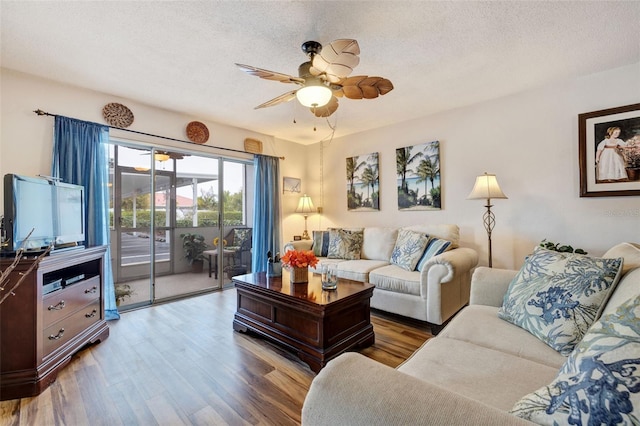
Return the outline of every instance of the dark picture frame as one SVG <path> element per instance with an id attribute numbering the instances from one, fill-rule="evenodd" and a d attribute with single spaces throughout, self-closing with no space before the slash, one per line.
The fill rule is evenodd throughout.
<path id="1" fill-rule="evenodd" d="M 640 103 L 578 114 L 579 146 L 580 197 L 640 196 Z"/>

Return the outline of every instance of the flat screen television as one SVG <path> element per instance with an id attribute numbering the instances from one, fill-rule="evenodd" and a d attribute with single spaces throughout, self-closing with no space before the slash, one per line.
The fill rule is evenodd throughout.
<path id="1" fill-rule="evenodd" d="M 24 244 L 25 250 L 41 250 L 52 245 L 53 249 L 81 245 L 85 239 L 85 192 L 83 186 L 64 183 L 49 179 L 38 177 L 31 177 L 14 174 L 6 174 L 4 178 L 4 226 L 8 245 L 5 249 L 9 251 L 16 251 Z M 32 230 L 31 236 L 25 241 Z"/>

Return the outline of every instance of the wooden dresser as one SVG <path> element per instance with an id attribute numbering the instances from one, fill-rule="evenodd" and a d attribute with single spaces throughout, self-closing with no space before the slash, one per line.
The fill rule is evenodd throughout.
<path id="1" fill-rule="evenodd" d="M 0 306 L 0 401 L 38 395 L 56 379 L 58 373 L 70 360 L 72 355 L 85 345 L 106 339 L 110 333 L 104 317 L 103 290 L 103 271 L 106 247 L 93 247 L 52 254 L 44 258 L 15 291 L 15 296 L 9 296 Z M 6 289 L 10 289 L 17 280 L 20 273 L 26 273 L 33 262 L 33 258 L 23 259 L 13 271 Z M 12 258 L 3 258 L 0 262 L 2 271 L 12 262 Z"/>

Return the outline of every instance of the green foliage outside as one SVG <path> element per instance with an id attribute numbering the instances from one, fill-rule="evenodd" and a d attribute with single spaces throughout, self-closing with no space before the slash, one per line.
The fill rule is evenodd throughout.
<path id="1" fill-rule="evenodd" d="M 202 192 L 197 201 L 198 209 L 197 227 L 211 227 L 218 226 L 218 203 L 215 193 L 211 190 Z M 223 216 L 223 224 L 228 226 L 243 225 L 243 195 L 242 191 L 232 194 L 228 191 L 224 191 L 225 210 Z M 136 197 L 136 227 L 141 228 L 148 228 L 151 224 L 150 197 L 149 193 Z M 133 198 L 122 199 L 122 218 L 121 227 L 134 228 L 133 215 Z M 176 227 L 193 227 L 193 212 L 187 211 L 184 216 L 176 220 Z M 155 217 L 155 227 L 162 227 L 167 226 L 166 216 L 166 212 L 162 210 L 156 210 Z M 114 225 L 113 212 L 110 212 L 110 223 Z"/>
<path id="2" fill-rule="evenodd" d="M 197 227 L 205 227 L 218 226 L 217 220 L 218 214 L 216 211 L 198 211 Z M 223 224 L 231 226 L 239 225 L 243 225 L 243 216 L 242 211 L 232 211 L 224 213 L 224 217 Z M 140 228 L 146 228 L 150 227 L 150 210 L 138 210 L 136 226 Z M 133 228 L 133 211 L 122 211 L 122 227 Z M 193 227 L 193 219 L 191 215 L 186 215 L 183 218 L 176 220 L 176 227 Z M 156 227 L 162 227 L 166 226 L 166 215 L 164 211 L 156 211 L 155 220 Z M 110 217 L 111 223 L 113 223 L 113 212 L 110 212 Z"/>

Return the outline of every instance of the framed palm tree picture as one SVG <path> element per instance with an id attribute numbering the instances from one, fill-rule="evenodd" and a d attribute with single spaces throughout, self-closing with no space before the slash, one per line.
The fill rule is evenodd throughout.
<path id="1" fill-rule="evenodd" d="M 379 211 L 379 158 L 378 153 L 371 153 L 369 154 L 346 158 L 347 192 L 347 206 L 349 211 Z"/>
<path id="2" fill-rule="evenodd" d="M 441 181 L 440 164 L 439 141 L 425 143 L 396 149 L 397 183 L 398 209 L 402 211 L 415 210 L 441 210 Z"/>

